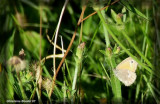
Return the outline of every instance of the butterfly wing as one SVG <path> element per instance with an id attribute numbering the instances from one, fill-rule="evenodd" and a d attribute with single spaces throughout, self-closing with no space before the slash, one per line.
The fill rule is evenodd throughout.
<path id="1" fill-rule="evenodd" d="M 136 79 L 136 73 L 126 69 L 122 69 L 120 70 L 115 69 L 114 72 L 115 76 L 123 83 L 124 83 L 125 86 L 129 86 L 134 83 L 134 82 Z"/>
<path id="2" fill-rule="evenodd" d="M 123 69 L 127 69 L 133 72 L 135 72 L 135 71 L 137 68 L 138 63 L 130 57 L 127 58 L 121 62 L 121 63 L 117 65 L 116 69 L 120 70 Z"/>

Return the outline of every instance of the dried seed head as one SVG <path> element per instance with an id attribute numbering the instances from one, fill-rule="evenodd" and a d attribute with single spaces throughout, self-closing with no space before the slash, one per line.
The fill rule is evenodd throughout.
<path id="1" fill-rule="evenodd" d="M 47 78 L 43 79 L 42 84 L 42 86 L 48 93 L 50 89 L 51 89 L 52 85 L 52 80 L 51 80 Z"/>
<path id="2" fill-rule="evenodd" d="M 36 82 L 39 82 L 41 72 L 40 74 L 40 66 L 39 66 L 35 69 L 36 71 L 36 75 L 35 73 L 36 78 Z"/>
<path id="3" fill-rule="evenodd" d="M 23 60 L 22 60 L 18 57 L 16 56 L 11 57 L 8 61 L 8 65 L 9 65 L 13 66 L 16 71 L 17 72 L 18 72 L 25 69 L 27 65 L 27 61 Z"/>
<path id="4" fill-rule="evenodd" d="M 36 71 L 38 68 L 38 62 L 34 61 L 33 61 L 30 66 L 30 68 L 32 72 L 36 72 Z"/>
<path id="5" fill-rule="evenodd" d="M 33 76 L 36 80 L 36 82 L 37 84 L 40 80 L 40 73 L 41 75 L 40 71 L 40 67 L 39 62 L 35 61 L 33 61 L 30 66 L 30 70 L 33 74 Z"/>
<path id="6" fill-rule="evenodd" d="M 21 49 L 21 51 L 19 51 L 19 55 L 22 60 L 23 60 L 26 54 L 25 55 L 24 49 Z"/>
<path id="7" fill-rule="evenodd" d="M 8 62 L 9 64 L 13 66 L 21 63 L 22 60 L 18 57 L 16 56 L 14 56 L 10 58 Z"/>

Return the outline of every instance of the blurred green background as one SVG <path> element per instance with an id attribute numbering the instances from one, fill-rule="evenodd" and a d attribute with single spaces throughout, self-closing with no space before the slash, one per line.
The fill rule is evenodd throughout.
<path id="1" fill-rule="evenodd" d="M 37 81 L 39 81 L 37 76 L 40 60 L 50 55 L 53 55 L 53 45 L 49 41 L 54 42 L 54 36 L 59 19 L 65 0 L 0 0 L 0 103 L 4 104 L 9 100 L 35 100 L 40 103 L 73 103 L 98 103 L 102 104 L 109 103 L 142 103 L 146 104 L 155 103 L 160 103 L 160 83 L 159 79 L 160 71 L 159 69 L 160 65 L 160 30 L 159 22 L 160 14 L 160 0 L 145 0 L 141 1 L 135 0 L 133 1 L 121 0 L 105 9 L 83 21 L 78 27 L 75 39 L 71 48 L 57 76 L 56 84 L 51 97 L 49 97 L 49 91 L 51 87 L 51 82 L 54 75 L 53 70 L 53 59 L 46 59 L 45 63 L 41 64 L 42 73 L 38 75 L 42 76 L 42 94 L 37 93 L 39 89 Z M 101 8 L 115 1 L 112 0 L 107 1 L 103 0 L 89 0 L 88 2 L 79 0 L 69 0 L 64 13 L 62 19 L 57 40 L 57 45 L 67 50 L 67 49 L 77 25 L 83 6 L 87 6 L 84 12 L 84 18 L 95 11 L 95 7 Z M 136 71 L 137 77 L 136 81 L 129 87 L 124 86 L 113 74 L 112 70 L 123 60 L 129 56 L 134 57 L 138 63 L 138 67 Z M 77 61 L 77 47 L 81 42 L 85 42 L 85 47 L 82 53 L 81 59 L 79 63 Z M 73 91 L 73 82 L 76 68 L 78 68 L 78 76 L 76 80 L 76 87 Z M 25 63 L 25 68 L 20 71 L 17 71 L 18 63 L 22 64 Z M 19 52 L 24 48 L 25 55 L 24 59 L 20 58 Z M 56 58 L 56 68 L 57 68 L 62 58 Z M 40 39 L 40 20 L 42 20 L 42 34 Z M 56 54 L 62 54 L 62 50 L 56 49 Z M 18 56 L 14 64 L 13 60 L 13 56 Z M 82 41 L 79 40 L 82 33 Z M 12 64 L 7 64 L 10 60 Z M 47 37 L 48 35 L 50 37 L 50 41 Z"/>

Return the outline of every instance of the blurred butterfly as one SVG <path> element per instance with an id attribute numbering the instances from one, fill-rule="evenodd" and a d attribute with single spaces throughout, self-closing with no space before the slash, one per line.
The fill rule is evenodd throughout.
<path id="1" fill-rule="evenodd" d="M 115 70 L 113 70 L 115 75 L 125 86 L 129 86 L 134 83 L 134 82 L 136 79 L 136 73 L 135 72 L 137 68 L 138 63 L 130 57 L 129 57 L 125 59 L 119 64 L 118 64 Z"/>

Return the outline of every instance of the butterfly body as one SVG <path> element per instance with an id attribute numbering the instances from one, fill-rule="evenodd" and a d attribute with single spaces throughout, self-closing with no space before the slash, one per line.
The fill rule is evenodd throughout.
<path id="1" fill-rule="evenodd" d="M 115 75 L 125 86 L 129 86 L 133 84 L 136 79 L 136 73 L 135 72 L 137 68 L 138 63 L 130 57 L 127 58 L 121 62 L 121 63 L 117 65 L 116 69 L 113 70 Z"/>

